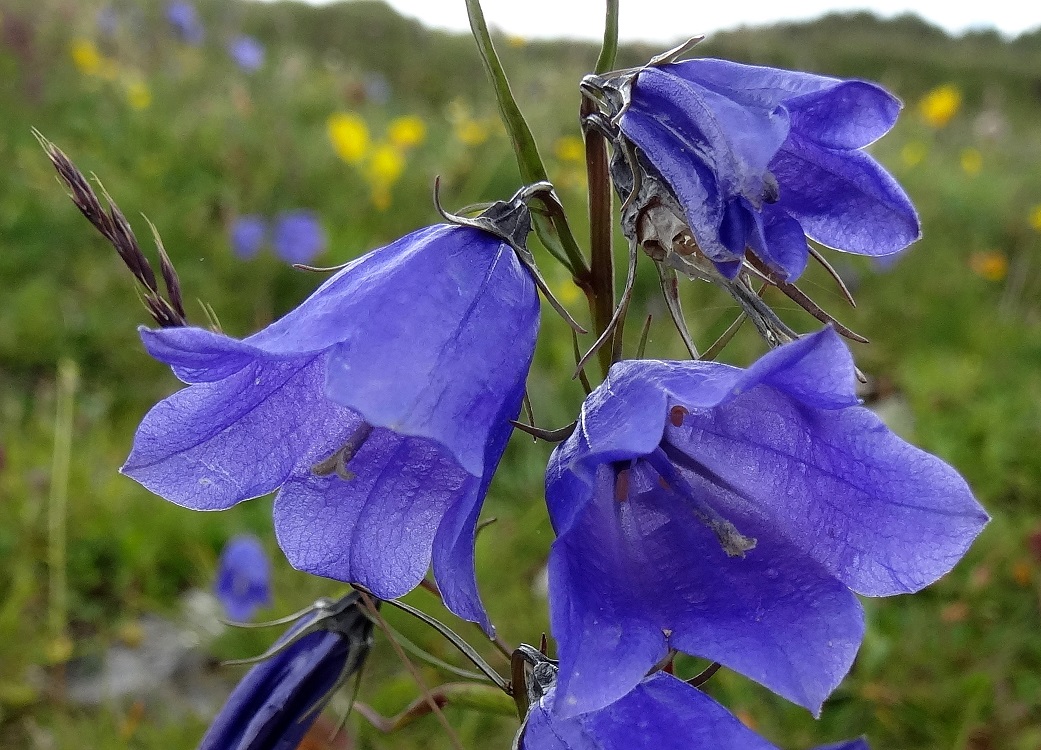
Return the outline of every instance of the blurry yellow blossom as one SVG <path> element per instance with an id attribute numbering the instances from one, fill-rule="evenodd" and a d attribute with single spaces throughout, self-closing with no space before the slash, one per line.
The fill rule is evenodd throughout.
<path id="1" fill-rule="evenodd" d="M 507 38 L 507 43 L 510 47 L 517 48 L 523 48 L 527 44 L 527 40 L 523 37 L 518 35 L 509 35 Z"/>
<path id="2" fill-rule="evenodd" d="M 365 121 L 357 115 L 350 113 L 337 113 L 330 116 L 327 121 L 327 130 L 329 138 L 335 150 L 341 159 L 350 164 L 360 164 L 365 158 L 369 148 L 369 132 Z"/>
<path id="3" fill-rule="evenodd" d="M 960 90 L 951 84 L 945 84 L 934 89 L 927 93 L 920 103 L 919 108 L 921 116 L 928 125 L 935 128 L 944 128 L 957 112 L 961 104 L 962 98 Z"/>
<path id="4" fill-rule="evenodd" d="M 554 296 L 565 306 L 569 306 L 577 303 L 582 296 L 582 292 L 574 282 L 569 279 L 554 284 L 553 287 Z"/>
<path id="5" fill-rule="evenodd" d="M 412 148 L 422 143 L 426 136 L 426 126 L 422 119 L 416 116 L 405 116 L 394 119 L 390 124 L 388 130 L 388 139 L 395 146 L 402 149 Z"/>
<path id="6" fill-rule="evenodd" d="M 1041 232 L 1041 204 L 1036 204 L 1031 210 L 1029 217 L 1029 221 L 1031 225 L 1036 231 Z"/>
<path id="7" fill-rule="evenodd" d="M 128 102 L 134 109 L 141 110 L 147 109 L 153 100 L 148 86 L 142 80 L 134 80 L 129 83 L 126 88 L 126 94 Z"/>
<path id="8" fill-rule="evenodd" d="M 906 166 L 911 167 L 915 166 L 921 162 L 925 157 L 927 153 L 927 148 L 924 143 L 917 141 L 913 141 L 903 146 L 901 153 L 902 160 Z"/>
<path id="9" fill-rule="evenodd" d="M 971 270 L 979 276 L 989 281 L 997 282 L 1003 280 L 1007 274 L 1008 268 L 1008 261 L 1003 252 L 996 251 L 973 253 L 969 262 Z"/>
<path id="10" fill-rule="evenodd" d="M 380 144 L 374 150 L 366 168 L 367 176 L 373 184 L 393 185 L 403 173 L 405 165 L 405 159 L 401 151 L 390 144 Z"/>
<path id="11" fill-rule="evenodd" d="M 575 136 L 564 136 L 557 140 L 554 147 L 554 152 L 558 160 L 566 162 L 583 162 L 585 158 L 585 146 L 583 140 Z"/>
<path id="12" fill-rule="evenodd" d="M 484 122 L 472 119 L 467 119 L 458 123 L 455 127 L 455 134 L 457 139 L 466 146 L 475 147 L 480 145 L 487 141 L 490 134 L 490 129 Z"/>
<path id="13" fill-rule="evenodd" d="M 72 42 L 70 50 L 71 56 L 75 65 L 80 72 L 86 75 L 96 75 L 102 67 L 103 58 L 92 41 L 85 39 L 77 39 Z"/>
<path id="14" fill-rule="evenodd" d="M 972 148 L 962 150 L 960 157 L 961 166 L 964 172 L 969 175 L 976 175 L 981 171 L 983 164 L 982 154 L 976 149 Z"/>

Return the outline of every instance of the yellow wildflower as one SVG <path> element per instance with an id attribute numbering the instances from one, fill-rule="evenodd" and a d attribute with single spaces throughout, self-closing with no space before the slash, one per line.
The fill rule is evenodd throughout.
<path id="1" fill-rule="evenodd" d="M 153 100 L 147 84 L 140 80 L 134 80 L 129 83 L 126 88 L 126 93 L 127 99 L 131 107 L 138 110 L 143 110 L 148 108 Z"/>
<path id="2" fill-rule="evenodd" d="M 383 185 L 378 185 L 373 187 L 372 192 L 372 202 L 374 207 L 381 212 L 386 211 L 390 206 L 392 201 L 390 187 Z"/>
<path id="3" fill-rule="evenodd" d="M 359 164 L 363 162 L 368 152 L 370 139 L 367 125 L 361 117 L 351 113 L 337 113 L 330 116 L 327 121 L 327 130 L 329 138 L 336 152 L 342 160 L 350 164 Z"/>
<path id="4" fill-rule="evenodd" d="M 921 162 L 925 157 L 927 153 L 927 148 L 921 141 L 912 141 L 904 146 L 901 151 L 901 156 L 902 160 L 906 166 L 911 167 L 915 166 Z"/>
<path id="5" fill-rule="evenodd" d="M 1041 232 L 1041 204 L 1036 204 L 1031 210 L 1029 217 L 1029 221 L 1031 225 L 1036 231 Z"/>
<path id="6" fill-rule="evenodd" d="M 971 270 L 979 276 L 989 281 L 997 282 L 1003 280 L 1007 274 L 1008 268 L 1008 261 L 1003 252 L 996 251 L 973 253 L 969 262 Z"/>
<path id="7" fill-rule="evenodd" d="M 468 118 L 457 123 L 454 130 L 456 137 L 460 142 L 469 147 L 475 147 L 480 145 L 487 141 L 489 136 L 489 129 L 487 125 L 481 121 Z"/>
<path id="8" fill-rule="evenodd" d="M 960 90 L 956 86 L 949 84 L 945 84 L 934 89 L 927 93 L 920 103 L 919 108 L 921 116 L 929 126 L 940 129 L 946 126 L 960 108 L 962 97 Z"/>
<path id="9" fill-rule="evenodd" d="M 554 151 L 557 159 L 564 162 L 583 162 L 585 158 L 585 146 L 583 140 L 575 136 L 564 136 L 557 140 L 554 147 Z"/>
<path id="10" fill-rule="evenodd" d="M 525 47 L 528 41 L 522 36 L 518 35 L 508 35 L 507 38 L 507 43 L 510 47 L 519 49 Z"/>
<path id="11" fill-rule="evenodd" d="M 388 143 L 377 145 L 367 165 L 366 172 L 370 182 L 374 185 L 390 186 L 396 182 L 404 171 L 405 159 L 400 150 Z"/>
<path id="12" fill-rule="evenodd" d="M 422 119 L 416 116 L 405 116 L 394 119 L 390 124 L 388 130 L 388 139 L 395 146 L 401 149 L 409 149 L 422 143 L 426 136 L 426 126 Z"/>
<path id="13" fill-rule="evenodd" d="M 962 151 L 960 157 L 961 166 L 964 172 L 969 175 L 976 175 L 981 171 L 983 164 L 982 154 L 976 148 L 969 148 Z"/>
<path id="14" fill-rule="evenodd" d="M 103 62 L 103 58 L 92 41 L 80 38 L 73 41 L 71 45 L 70 51 L 72 59 L 75 65 L 80 72 L 86 75 L 96 75 L 101 68 Z"/>

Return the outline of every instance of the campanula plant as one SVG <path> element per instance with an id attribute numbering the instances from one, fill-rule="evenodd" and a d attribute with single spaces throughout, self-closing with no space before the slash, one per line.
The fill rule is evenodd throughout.
<path id="1" fill-rule="evenodd" d="M 611 131 L 619 153 L 628 155 L 632 171 L 660 176 L 680 205 L 697 247 L 725 277 L 737 275 L 747 250 L 788 282 L 800 277 L 809 255 L 806 237 L 847 252 L 875 256 L 894 254 L 921 236 L 917 213 L 898 183 L 863 149 L 893 127 L 902 104 L 877 84 L 710 59 L 673 62 L 670 55 L 637 70 L 587 77 L 583 86 L 601 100 L 604 116 L 618 127 Z"/>
<path id="2" fill-rule="evenodd" d="M 373 626 L 362 608 L 358 592 L 352 592 L 336 601 L 320 601 L 299 619 L 250 670 L 238 684 L 219 712 L 200 743 L 198 750 L 295 750 L 334 692 L 362 668 L 371 647 Z"/>
<path id="3" fill-rule="evenodd" d="M 576 431 L 553 452 L 547 472 L 547 503 L 556 534 L 549 561 L 551 619 L 561 661 L 555 708 L 566 716 L 597 710 L 624 696 L 673 649 L 713 660 L 743 673 L 815 713 L 848 671 L 863 635 L 863 611 L 854 594 L 886 596 L 917 591 L 947 572 L 961 557 L 988 519 L 962 478 L 949 465 L 897 438 L 873 413 L 857 404 L 853 360 L 837 334 L 828 328 L 770 352 L 747 370 L 710 362 L 623 361 L 584 403 Z"/>
<path id="4" fill-rule="evenodd" d="M 122 472 L 169 501 L 194 510 L 221 510 L 274 491 L 274 534 L 290 562 L 301 571 L 353 584 L 356 592 L 310 609 L 241 682 L 203 740 L 203 749 L 295 748 L 333 690 L 361 667 L 377 624 L 405 660 L 405 650 L 462 680 L 428 687 L 413 668 L 420 695 L 394 718 L 351 702 L 372 726 L 389 732 L 434 711 L 457 749 L 462 748 L 440 707 L 453 702 L 491 712 L 515 711 L 521 723 L 513 747 L 529 750 L 768 750 L 775 747 L 700 689 L 720 669 L 728 667 L 816 714 L 852 666 L 866 628 L 860 596 L 883 597 L 918 591 L 950 571 L 989 519 L 955 469 L 899 438 L 857 400 L 854 358 L 838 335 L 861 341 L 793 285 L 812 255 L 849 291 L 809 240 L 852 253 L 881 257 L 903 250 L 921 233 L 908 196 L 864 149 L 893 126 L 901 103 L 877 84 L 707 59 L 679 61 L 688 44 L 635 69 L 614 72 L 619 2 L 608 0 L 603 54 L 581 87 L 590 235 L 586 251 L 551 185 L 534 136 L 515 101 L 477 0 L 464 0 L 525 183 L 513 199 L 452 215 L 346 264 L 294 310 L 244 339 L 189 325 L 178 278 L 160 242 L 158 274 L 146 260 L 127 221 L 53 145 L 41 141 L 80 210 L 113 245 L 144 289 L 142 297 L 159 328 L 140 330 L 146 350 L 186 384 L 143 417 Z M 551 642 L 514 649 L 494 640 L 512 670 L 505 678 L 466 640 L 419 607 L 395 600 L 422 584 L 454 613 L 497 637 L 476 588 L 475 543 L 484 498 L 514 427 L 557 444 L 546 468 L 545 497 L 556 540 L 547 545 Z M 518 421 L 538 333 L 540 289 L 573 326 L 575 366 L 561 378 L 587 394 L 575 422 L 557 431 Z M 651 323 L 647 318 L 633 360 L 622 332 L 633 298 L 640 247 L 654 260 L 666 302 L 691 360 L 644 359 Z M 716 283 L 736 299 L 743 311 L 716 343 L 700 353 L 686 326 L 676 272 Z M 531 229 L 587 298 L 594 344 L 548 292 L 525 242 Z M 297 210 L 276 217 L 269 238 L 278 256 L 291 264 L 308 264 L 326 248 L 326 235 L 315 213 Z M 246 619 L 260 600 L 256 541 L 228 548 L 217 592 Z M 464 670 L 401 639 L 367 597 L 372 595 L 430 625 L 479 670 Z M 770 351 L 745 368 L 716 362 L 747 316 Z M 772 310 L 770 283 L 829 327 L 800 333 Z M 269 233 L 265 219 L 247 215 L 232 225 L 231 245 L 242 258 L 255 254 Z M 619 298 L 614 270 L 616 217 L 628 242 L 629 265 Z M 689 681 L 676 675 L 678 652 L 714 662 Z M 867 750 L 864 739 L 818 750 Z M 502 557 L 494 564 L 513 572 L 516 561 Z M 542 501 L 519 492 L 514 504 Z"/>
<path id="5" fill-rule="evenodd" d="M 198 510 L 220 510 L 279 489 L 273 514 L 279 543 L 294 567 L 319 575 L 361 584 L 382 598 L 400 597 L 418 584 L 433 559 L 434 574 L 449 607 L 460 616 L 489 625 L 476 590 L 473 559 L 474 532 L 481 504 L 519 411 L 538 326 L 539 305 L 535 284 L 508 240 L 476 227 L 444 224 L 424 228 L 348 264 L 294 310 L 257 333 L 242 339 L 184 325 L 140 332 L 148 353 L 169 365 L 188 386 L 157 405 L 143 420 L 123 472 L 173 503 Z M 527 209 L 518 202 L 511 209 L 526 235 Z"/>

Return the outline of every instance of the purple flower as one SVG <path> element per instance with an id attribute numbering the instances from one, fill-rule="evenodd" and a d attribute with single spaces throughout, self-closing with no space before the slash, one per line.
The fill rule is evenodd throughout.
<path id="1" fill-rule="evenodd" d="M 263 45 L 253 37 L 241 35 L 232 39 L 228 44 L 228 53 L 239 68 L 248 73 L 254 72 L 263 66 L 265 51 Z"/>
<path id="2" fill-rule="evenodd" d="M 232 224 L 230 232 L 230 239 L 233 251 L 241 259 L 250 259 L 256 256 L 265 241 L 268 229 L 266 220 L 258 214 L 239 216 Z"/>
<path id="3" fill-rule="evenodd" d="M 192 3 L 185 0 L 174 0 L 166 5 L 166 18 L 182 41 L 191 45 L 196 46 L 202 43 L 205 33 L 196 9 Z"/>
<path id="4" fill-rule="evenodd" d="M 246 622 L 252 619 L 258 609 L 271 604 L 270 582 L 271 573 L 269 561 L 260 540 L 250 534 L 233 537 L 225 546 L 220 557 L 215 585 L 215 592 L 230 619 L 239 622 Z"/>
<path id="5" fill-rule="evenodd" d="M 961 557 L 988 519 L 962 478 L 949 465 L 899 439 L 856 400 L 853 359 L 835 332 L 825 329 L 774 350 L 746 370 L 710 362 L 622 361 L 586 400 L 575 433 L 553 452 L 547 472 L 547 502 L 557 536 L 549 560 L 551 620 L 561 659 L 556 709 L 566 716 L 599 709 L 629 692 L 671 648 L 722 663 L 815 712 L 849 669 L 863 635 L 863 611 L 854 593 L 878 597 L 919 590 L 948 571 Z"/>
<path id="6" fill-rule="evenodd" d="M 745 726 L 725 708 L 701 691 L 670 675 L 660 672 L 641 680 L 632 690 L 608 707 L 566 719 L 553 710 L 556 689 L 552 686 L 540 701 L 532 705 L 522 728 L 518 746 L 520 750 L 777 750 L 774 746 Z"/>
<path id="7" fill-rule="evenodd" d="M 190 386 L 163 400 L 144 417 L 123 472 L 173 503 L 197 510 L 219 510 L 280 488 L 273 508 L 278 541 L 293 566 L 314 574 L 362 584 L 383 599 L 399 597 L 418 585 L 432 560 L 435 577 L 449 607 L 459 616 L 489 625 L 476 591 L 473 544 L 477 515 L 520 408 L 538 326 L 539 303 L 534 282 L 510 245 L 489 232 L 451 224 L 423 228 L 346 266 L 293 311 L 243 341 L 194 327 L 141 330 L 145 348 Z"/>
<path id="8" fill-rule="evenodd" d="M 358 604 L 358 592 L 352 592 L 336 603 L 320 603 L 312 614 L 296 623 L 271 650 L 272 655 L 252 668 L 236 687 L 203 738 L 198 750 L 295 750 L 315 720 L 333 691 L 361 667 L 370 649 L 372 625 Z"/>
<path id="9" fill-rule="evenodd" d="M 645 67 L 613 79 L 586 79 L 596 86 L 614 87 L 612 118 L 623 112 L 618 124 L 622 135 L 639 149 L 641 167 L 661 176 L 681 206 L 697 247 L 726 277 L 734 278 L 747 249 L 790 282 L 803 273 L 808 257 L 807 236 L 827 246 L 857 254 L 880 256 L 897 252 L 920 237 L 919 219 L 909 199 L 893 178 L 862 149 L 892 128 L 902 104 L 877 84 L 709 59 L 696 59 L 678 63 Z"/>
<path id="10" fill-rule="evenodd" d="M 281 213 L 276 220 L 273 232 L 273 246 L 278 256 L 289 263 L 307 264 L 324 251 L 326 244 L 325 233 L 315 212 L 304 210 Z"/>
<path id="11" fill-rule="evenodd" d="M 840 742 L 817 747 L 815 750 L 871 750 L 866 740 L 862 738 Z"/>

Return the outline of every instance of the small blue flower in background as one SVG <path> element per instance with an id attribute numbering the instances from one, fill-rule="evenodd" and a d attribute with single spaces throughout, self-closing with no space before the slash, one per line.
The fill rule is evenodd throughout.
<path id="1" fill-rule="evenodd" d="M 251 535 L 241 535 L 233 538 L 226 544 L 220 557 L 215 585 L 215 593 L 230 620 L 238 622 L 249 622 L 258 609 L 269 606 L 271 602 L 270 582 L 271 574 L 270 562 L 259 539 Z"/>
<path id="2" fill-rule="evenodd" d="M 300 620 L 272 647 L 270 656 L 254 666 L 238 684 L 214 720 L 197 750 L 295 750 L 335 690 L 360 669 L 371 647 L 372 624 L 358 604 L 358 593 L 352 592 L 337 602 L 320 604 L 313 613 Z"/>
<path id="3" fill-rule="evenodd" d="M 774 350 L 746 370 L 710 362 L 622 361 L 585 401 L 576 432 L 553 451 L 547 471 L 547 501 L 556 536 L 549 562 L 551 624 L 561 657 L 556 710 L 566 717 L 602 708 L 629 692 L 671 648 L 722 663 L 815 712 L 848 671 L 863 636 L 863 610 L 855 595 L 884 596 L 917 591 L 946 573 L 962 556 L 988 519 L 962 478 L 946 463 L 901 440 L 856 399 L 853 359 L 834 331 L 826 329 Z"/>
<path id="4" fill-rule="evenodd" d="M 258 254 L 267 237 L 268 228 L 266 220 L 260 215 L 253 214 L 237 217 L 230 228 L 230 239 L 233 252 L 241 259 L 251 259 Z"/>
<path id="5" fill-rule="evenodd" d="M 733 278 L 747 249 L 790 282 L 803 273 L 808 257 L 807 236 L 827 246 L 852 253 L 879 257 L 897 252 L 920 237 L 919 218 L 909 199 L 893 178 L 862 149 L 892 128 L 902 104 L 877 84 L 710 59 L 699 59 L 641 69 L 631 77 L 631 99 L 618 127 L 667 183 L 682 207 L 697 246 L 722 274 Z"/>
<path id="6" fill-rule="evenodd" d="M 511 246 L 489 232 L 461 226 L 437 225 L 419 230 L 346 266 L 290 313 L 243 341 L 192 326 L 140 331 L 147 350 L 189 385 L 152 408 L 139 427 L 123 472 L 170 501 L 196 510 L 219 510 L 278 489 L 273 518 L 279 543 L 294 567 L 319 575 L 361 584 L 382 598 L 396 598 L 418 585 L 431 563 L 445 602 L 454 613 L 491 629 L 475 587 L 474 542 L 477 518 L 490 481 L 512 431 L 510 421 L 519 413 L 538 328 L 539 303 L 534 282 Z"/>
<path id="7" fill-rule="evenodd" d="M 232 39 L 227 46 L 228 52 L 232 59 L 239 68 L 245 72 L 250 73 L 254 72 L 263 66 L 265 54 L 265 49 L 259 41 L 252 37 L 244 35 L 239 35 Z"/>
<path id="8" fill-rule="evenodd" d="M 195 46 L 202 44 L 205 35 L 205 31 L 194 5 L 186 0 L 174 0 L 166 5 L 166 18 L 180 39 L 185 43 Z"/>
<path id="9" fill-rule="evenodd" d="M 316 214 L 307 210 L 297 210 L 280 214 L 275 220 L 272 243 L 277 255 L 288 263 L 308 264 L 323 252 L 326 246 L 326 235 Z"/>

